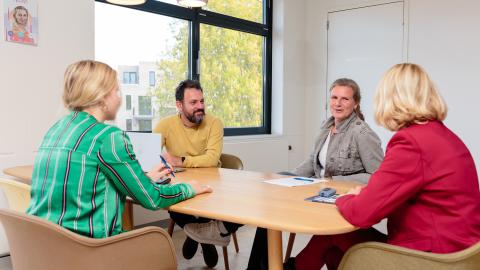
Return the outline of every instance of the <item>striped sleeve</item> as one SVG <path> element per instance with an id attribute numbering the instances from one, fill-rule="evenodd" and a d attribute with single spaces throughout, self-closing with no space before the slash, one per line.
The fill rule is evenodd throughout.
<path id="1" fill-rule="evenodd" d="M 97 155 L 102 172 L 107 175 L 109 179 L 124 195 L 129 196 L 144 207 L 152 210 L 167 207 L 180 201 L 193 197 L 195 194 L 193 189 L 189 184 L 160 185 L 153 182 L 143 171 L 135 156 L 129 137 L 119 129 L 107 135 L 104 140 Z"/>

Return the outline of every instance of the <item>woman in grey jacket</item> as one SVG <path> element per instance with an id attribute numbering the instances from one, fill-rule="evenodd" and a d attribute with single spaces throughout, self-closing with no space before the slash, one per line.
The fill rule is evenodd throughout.
<path id="1" fill-rule="evenodd" d="M 360 109 L 360 90 L 357 84 L 351 79 L 342 78 L 335 81 L 330 88 L 330 111 L 332 115 L 322 126 L 320 133 L 317 137 L 314 149 L 310 156 L 297 167 L 292 173 L 298 175 L 309 177 L 341 179 L 347 179 L 367 183 L 370 176 L 378 167 L 383 159 L 383 152 L 381 148 L 381 141 L 374 131 L 366 123 Z"/>
<path id="2" fill-rule="evenodd" d="M 361 96 L 359 87 L 355 81 L 346 78 L 336 79 L 330 88 L 330 111 L 332 115 L 321 127 L 321 132 L 317 137 L 314 149 L 310 156 L 294 170 L 287 173 L 309 177 L 322 178 L 345 179 L 367 183 L 370 176 L 379 166 L 383 158 L 380 139 L 372 129 L 366 123 L 360 109 Z M 255 237 L 250 256 L 247 270 L 254 269 L 268 269 L 267 244 L 267 234 L 265 229 L 258 227 Z"/>

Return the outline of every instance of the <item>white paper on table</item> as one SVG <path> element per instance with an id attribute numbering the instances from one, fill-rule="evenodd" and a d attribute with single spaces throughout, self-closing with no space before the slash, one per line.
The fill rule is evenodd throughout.
<path id="1" fill-rule="evenodd" d="M 297 186 L 301 186 L 314 184 L 323 182 L 327 182 L 327 180 L 311 178 L 303 177 L 290 177 L 288 178 L 281 178 L 277 179 L 267 180 L 264 181 L 265 183 L 274 184 L 282 186 L 292 187 Z"/>

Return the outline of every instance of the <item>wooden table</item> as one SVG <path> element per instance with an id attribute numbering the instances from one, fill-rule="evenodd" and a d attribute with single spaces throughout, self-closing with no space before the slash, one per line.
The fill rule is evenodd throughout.
<path id="1" fill-rule="evenodd" d="M 33 169 L 33 165 L 26 165 L 22 166 L 19 166 L 7 168 L 3 170 L 3 173 L 14 177 L 18 180 L 26 184 L 31 184 L 31 181 Z"/>
<path id="2" fill-rule="evenodd" d="M 319 189 L 327 186 L 337 189 L 337 193 L 344 193 L 349 189 L 360 184 L 347 181 L 333 181 L 298 187 L 286 187 L 264 183 L 263 180 L 285 177 L 280 175 L 274 174 L 216 168 L 205 168 L 197 169 L 189 168 L 185 172 L 177 173 L 174 182 L 182 182 L 188 180 L 197 180 L 202 183 L 212 186 L 214 193 L 204 194 L 171 206 L 169 210 L 181 213 L 206 217 L 226 221 L 266 228 L 268 232 L 268 243 L 269 269 L 283 269 L 282 262 L 282 231 L 288 232 L 327 235 L 345 233 L 357 229 L 347 222 L 339 213 L 335 205 L 309 202 L 303 199 L 317 194 Z M 18 178 L 29 183 L 31 179 L 32 166 L 20 166 L 3 170 L 4 173 Z M 125 208 L 125 212 L 131 211 L 131 205 Z M 124 215 L 124 221 L 128 222 Z"/>
<path id="3" fill-rule="evenodd" d="M 171 206 L 169 210 L 177 212 L 237 223 L 267 228 L 268 232 L 269 262 L 269 269 L 283 269 L 282 262 L 282 231 L 288 232 L 327 235 L 346 233 L 356 229 L 341 216 L 335 205 L 309 202 L 303 199 L 317 194 L 320 188 L 327 187 L 334 187 L 338 193 L 345 193 L 348 189 L 360 185 L 354 182 L 338 181 L 333 181 L 298 187 L 286 187 L 264 183 L 262 180 L 285 177 L 280 175 L 218 168 L 209 168 L 207 169 L 188 169 L 184 172 L 178 173 L 176 181 L 197 180 L 201 183 L 211 185 L 215 192 L 198 196 Z"/>

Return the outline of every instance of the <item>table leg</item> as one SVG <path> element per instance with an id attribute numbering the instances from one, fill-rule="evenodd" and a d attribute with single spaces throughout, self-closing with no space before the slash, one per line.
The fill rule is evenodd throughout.
<path id="1" fill-rule="evenodd" d="M 280 231 L 268 229 L 267 233 L 268 241 L 268 254 L 269 270 L 282 270 L 283 266 L 282 261 L 283 263 L 282 254 L 282 232 Z"/>
<path id="2" fill-rule="evenodd" d="M 133 204 L 130 200 L 126 200 L 125 202 L 123 215 L 122 218 L 122 226 L 123 230 L 128 231 L 132 230 L 133 228 Z"/>

